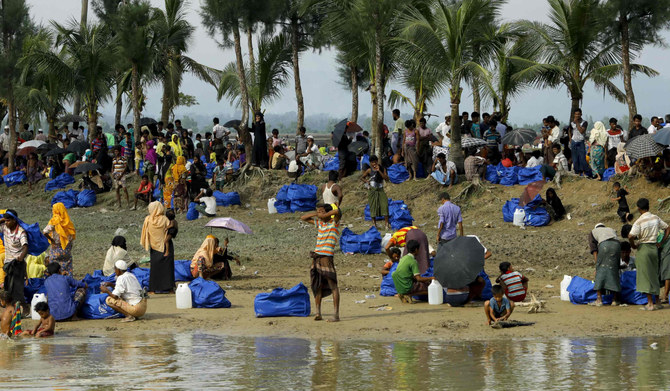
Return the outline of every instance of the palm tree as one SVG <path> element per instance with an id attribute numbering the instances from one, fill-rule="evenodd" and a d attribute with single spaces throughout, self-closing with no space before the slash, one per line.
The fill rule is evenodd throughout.
<path id="1" fill-rule="evenodd" d="M 185 55 L 195 28 L 185 19 L 184 7 L 188 3 L 184 0 L 165 0 L 165 12 L 157 9 L 158 21 L 156 28 L 160 38 L 156 73 L 163 83 L 163 90 L 161 119 L 164 123 L 168 122 L 170 114 L 174 108 L 180 104 L 179 99 L 180 95 L 179 91 L 182 81 L 184 72 L 191 72 L 200 79 L 216 87 L 215 83 L 212 77 L 214 70 L 200 64 L 191 58 Z"/>
<path id="2" fill-rule="evenodd" d="M 343 52 L 338 52 L 336 59 L 338 66 L 338 72 L 340 83 L 351 91 L 352 97 L 352 105 L 350 121 L 354 122 L 358 122 L 359 100 L 359 90 L 362 81 L 370 78 L 367 63 L 363 63 L 355 64 L 354 60 L 347 60 L 347 55 Z"/>
<path id="3" fill-rule="evenodd" d="M 439 0 L 433 0 L 430 13 L 423 12 L 415 8 L 411 8 L 399 16 L 401 28 L 398 42 L 404 46 L 402 53 L 405 58 L 404 62 L 423 69 L 424 75 L 429 78 L 435 78 L 439 87 L 448 89 L 451 101 L 452 129 L 460 130 L 460 116 L 459 108 L 462 92 L 462 83 L 477 74 L 482 69 L 476 61 L 479 55 L 474 50 L 482 40 L 481 20 L 497 20 L 501 2 L 492 0 L 464 0 L 460 3 L 454 4 Z M 450 158 L 459 167 L 463 167 L 463 152 L 461 146 L 461 133 L 453 130 L 451 138 L 452 145 Z M 421 61 L 412 61 L 412 59 L 421 59 Z"/>
<path id="4" fill-rule="evenodd" d="M 596 87 L 605 91 L 620 102 L 625 103 L 626 96 L 611 80 L 622 75 L 623 69 L 621 62 L 621 50 L 617 42 L 613 42 L 605 36 L 606 29 L 603 29 L 603 20 L 599 17 L 604 11 L 598 0 L 548 0 L 551 7 L 550 15 L 551 25 L 535 22 L 524 21 L 519 23 L 528 31 L 529 43 L 541 48 L 543 55 L 539 62 L 520 58 L 513 58 L 523 67 L 522 76 L 533 78 L 538 84 L 553 87 L 565 85 L 571 98 L 570 122 L 575 110 L 579 107 L 583 97 L 584 86 L 590 80 Z M 649 76 L 654 75 L 655 71 L 638 64 L 630 64 L 632 72 L 640 72 Z"/>

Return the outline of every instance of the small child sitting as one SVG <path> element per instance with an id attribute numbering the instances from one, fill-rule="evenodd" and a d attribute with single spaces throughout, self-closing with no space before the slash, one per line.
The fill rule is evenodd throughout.
<path id="1" fill-rule="evenodd" d="M 486 301 L 484 307 L 487 320 L 487 325 L 501 321 L 507 321 L 511 315 L 514 309 L 514 302 L 511 302 L 508 298 L 504 296 L 504 290 L 502 286 L 497 284 L 492 287 L 493 299 Z"/>
<path id="2" fill-rule="evenodd" d="M 54 317 L 50 313 L 49 305 L 45 302 L 40 302 L 35 305 L 34 309 L 40 316 L 40 320 L 34 329 L 27 332 L 27 334 L 35 337 L 40 338 L 49 337 L 54 335 L 55 325 L 55 321 Z"/>
<path id="3" fill-rule="evenodd" d="M 503 287 L 506 297 L 515 302 L 522 302 L 526 297 L 528 289 L 528 278 L 513 269 L 510 262 L 501 262 L 499 266 L 501 274 L 495 281 L 499 284 Z"/>
<path id="4" fill-rule="evenodd" d="M 12 300 L 11 296 L 8 291 L 2 290 L 0 293 L 0 305 L 4 308 L 0 317 L 0 333 L 3 338 L 7 338 L 11 336 L 11 328 L 12 318 L 14 315 L 14 307 L 11 302 Z"/>
<path id="5" fill-rule="evenodd" d="M 381 270 L 382 277 L 388 275 L 391 271 L 393 264 L 395 264 L 399 262 L 401 256 L 401 252 L 399 248 L 395 247 L 394 247 L 389 250 L 391 259 L 388 262 L 387 261 Z"/>

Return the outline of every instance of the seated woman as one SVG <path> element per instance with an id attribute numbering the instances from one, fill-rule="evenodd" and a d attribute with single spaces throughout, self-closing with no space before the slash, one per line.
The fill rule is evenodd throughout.
<path id="1" fill-rule="evenodd" d="M 130 270 L 138 266 L 135 262 L 131 260 L 130 256 L 128 255 L 126 241 L 125 237 L 121 236 L 115 236 L 112 241 L 111 245 L 106 254 L 105 260 L 102 271 L 105 276 L 110 276 L 114 275 L 114 265 L 119 260 L 124 260 Z"/>
<path id="2" fill-rule="evenodd" d="M 557 221 L 562 219 L 566 215 L 566 211 L 561 201 L 556 192 L 553 188 L 549 188 L 546 192 L 546 205 L 550 206 L 548 210 L 553 220 Z"/>
<path id="3" fill-rule="evenodd" d="M 212 235 L 208 235 L 205 240 L 195 254 L 192 260 L 191 267 L 191 273 L 194 278 L 200 277 L 206 279 L 220 278 L 226 280 L 232 279 L 232 270 L 230 269 L 229 260 L 234 259 L 237 264 L 240 265 L 239 259 L 230 257 L 227 250 L 229 241 L 227 237 L 224 241 L 224 249 L 220 248 L 218 239 Z"/>

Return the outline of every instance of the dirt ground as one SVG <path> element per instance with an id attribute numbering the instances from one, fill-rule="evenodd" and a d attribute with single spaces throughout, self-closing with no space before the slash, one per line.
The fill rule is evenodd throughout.
<path id="1" fill-rule="evenodd" d="M 483 307 L 452 308 L 446 305 L 402 304 L 398 299 L 378 296 L 381 277 L 378 271 L 386 260 L 386 255 L 334 255 L 342 297 L 340 324 L 316 322 L 310 318 L 255 318 L 253 308 L 254 295 L 280 287 L 289 288 L 300 282 L 309 285 L 309 252 L 315 243 L 315 229 L 300 222 L 298 214 L 267 214 L 267 202 L 288 179 L 282 174 L 265 171 L 230 189 L 240 192 L 243 205 L 218 209 L 218 216 L 229 216 L 247 223 L 254 232 L 253 236 L 214 230 L 217 237 L 230 237 L 230 248 L 240 256 L 243 266 L 233 266 L 234 279 L 220 282 L 233 306 L 229 309 L 206 309 L 176 310 L 174 295 L 155 295 L 150 298 L 148 314 L 138 322 L 122 325 L 117 319 L 58 323 L 57 332 L 81 335 L 146 332 L 157 330 L 205 330 L 234 335 L 297 336 L 311 338 L 359 339 L 398 340 L 461 340 L 566 336 L 640 336 L 669 334 L 670 326 L 666 321 L 668 309 L 644 314 L 637 306 L 599 308 L 574 305 L 558 300 L 560 282 L 564 274 L 594 278 L 594 260 L 588 252 L 587 235 L 598 221 L 619 230 L 621 225 L 616 215 L 616 206 L 609 200 L 612 184 L 575 178 L 569 180 L 557 191 L 572 218 L 545 227 L 521 229 L 503 222 L 501 209 L 506 200 L 521 195 L 523 186 L 505 187 L 492 184 L 458 198 L 467 184 L 456 185 L 449 191 L 456 204 L 462 206 L 465 234 L 476 234 L 493 254 L 484 268 L 493 279 L 498 275 L 498 263 L 508 261 L 530 279 L 530 291 L 546 303 L 547 313 L 529 314 L 522 308 L 516 309 L 513 319 L 537 322 L 534 326 L 493 331 L 485 325 Z M 130 256 L 138 260 L 146 255 L 139 243 L 140 229 L 147 210 L 130 211 L 125 207 L 119 211 L 114 194 L 103 194 L 93 208 L 69 210 L 78 232 L 73 251 L 75 275 L 80 278 L 102 267 L 105 253 L 118 229 L 126 230 Z M 410 208 L 416 224 L 434 241 L 437 234 L 438 194 L 443 190 L 431 179 L 386 186 L 391 199 L 403 199 Z M 41 191 L 43 183 L 30 194 L 24 185 L 0 189 L 0 208 L 15 208 L 24 221 L 44 226 L 50 218 L 50 199 L 54 193 Z M 340 183 L 344 190 L 343 223 L 358 234 L 367 230 L 371 224 L 362 219 L 367 195 L 357 173 Z M 181 230 L 175 242 L 176 259 L 190 259 L 210 229 L 204 227 L 207 219 L 187 221 L 182 213 L 178 218 Z M 669 221 L 669 209 L 659 210 L 659 200 L 670 196 L 670 190 L 637 178 L 626 183 L 631 194 L 628 199 L 632 209 L 637 198 L 648 197 L 652 204 L 652 212 Z M 300 183 L 322 184 L 326 179 L 326 173 L 309 173 L 300 179 Z M 326 301 L 323 308 L 326 319 L 332 314 L 332 301 Z M 386 304 L 387 311 L 372 308 Z M 364 299 L 373 293 L 377 298 Z"/>

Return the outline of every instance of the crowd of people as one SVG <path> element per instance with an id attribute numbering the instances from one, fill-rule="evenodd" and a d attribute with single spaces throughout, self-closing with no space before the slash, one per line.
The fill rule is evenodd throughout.
<path id="1" fill-rule="evenodd" d="M 243 142 L 214 117 L 212 132 L 194 135 L 177 120 L 164 128 L 161 122 L 143 125 L 137 138 L 133 126 L 116 125 L 114 134 L 106 134 L 98 127 L 86 149 L 70 147 L 85 140 L 89 131 L 75 123 L 71 131 L 65 126 L 47 139 L 40 130 L 36 136 L 26 126 L 18 141 L 41 140 L 52 147 L 17 155 L 17 167 L 25 172 L 30 188 L 43 177 L 53 178 L 60 173 L 74 174 L 80 162 L 96 164 L 85 171 L 81 186 L 98 192 L 115 190 L 120 208 L 122 191 L 128 207 L 135 210 L 141 200 L 148 210 L 139 241 L 150 257 L 149 291 L 157 294 L 174 292 L 174 244 L 179 232 L 176 214 L 186 211 L 189 202 L 203 203 L 197 210 L 205 217 L 216 216 L 216 202 L 211 193 L 234 180 L 238 168 L 248 162 Z M 626 141 L 670 127 L 655 116 L 649 129 L 641 127 L 641 116 L 634 117 L 634 127 L 625 132 L 612 117 L 609 130 L 599 121 L 591 129 L 578 108 L 570 124 L 562 128 L 552 115 L 545 118 L 536 138 L 523 145 L 509 145 L 502 140 L 513 131 L 498 114 L 463 113 L 459 131 L 467 147 L 462 180 L 481 182 L 489 165 L 540 167 L 544 180 L 560 179 L 560 175 L 576 175 L 600 179 L 607 168 L 613 167 L 618 174 L 638 172 L 653 181 L 670 182 L 670 151 L 666 148 L 656 155 L 635 160 L 626 154 Z M 599 223 L 589 235 L 589 246 L 596 262 L 597 305 L 603 305 L 602 295 L 621 291 L 618 275 L 622 269 L 637 269 L 637 290 L 648 295 L 647 311 L 657 309 L 656 296 L 666 303 L 670 287 L 670 249 L 665 249 L 670 229 L 660 218 L 649 213 L 649 201 L 642 198 L 636 203 L 639 215 L 635 222 L 627 202 L 628 191 L 617 182 L 614 186 L 612 201 L 618 204 L 617 214 L 623 224 L 620 241 L 615 230 Z M 389 229 L 389 204 L 384 188 L 389 179 L 388 170 L 393 164 L 404 164 L 410 179 L 418 180 L 421 174 L 448 190 L 459 181 L 459 168 L 449 160 L 452 130 L 449 115 L 436 129 L 436 135 L 427 127 L 425 118 L 402 120 L 399 110 L 393 110 L 393 129 L 385 128 L 380 156 L 369 155 L 360 177 L 367 190 L 373 226 L 380 215 Z M 341 207 L 345 193 L 337 181 L 355 171 L 360 159 L 371 150 L 370 134 L 351 122 L 338 143 L 339 168 L 329 172 L 328 182 L 320 188 L 322 203 L 301 218 L 317 227 L 317 243 L 312 253 L 311 284 L 315 296 L 317 320 L 321 320 L 321 300 L 332 292 L 335 309 L 333 321 L 339 321 L 339 291 L 333 256 L 340 234 Z M 35 309 L 43 318 L 32 333 L 43 336 L 53 334 L 54 322 L 74 318 L 86 295 L 87 285 L 73 279 L 72 250 L 77 233 L 64 205 L 56 202 L 43 234 L 49 241 L 46 276 L 48 297 L 61 297 Z M 251 127 L 253 148 L 250 163 L 262 169 L 286 170 L 290 173 L 321 169 L 328 158 L 324 148 L 319 148 L 302 127 L 290 146 L 275 128 L 267 138 L 264 117 L 258 112 Z M 425 294 L 432 277 L 421 276 L 428 270 L 434 252 L 424 232 L 413 225 L 397 230 L 385 251 L 391 261 L 381 272 L 387 275 L 395 262 L 397 266 L 391 275 L 401 301 L 412 302 L 412 297 Z M 0 224 L 5 251 L 0 300 L 6 309 L 2 316 L 2 333 L 6 335 L 19 308 L 27 306 L 23 294 L 29 240 L 14 210 L 5 211 Z M 99 290 L 108 295 L 107 304 L 131 321 L 147 312 L 146 293 L 130 270 L 138 266 L 128 255 L 125 237 L 116 236 L 105 257 L 103 274 L 116 276 L 116 283 L 105 283 Z M 529 279 L 514 270 L 509 262 L 502 262 L 492 297 L 484 305 L 488 324 L 510 319 L 515 302 L 525 300 Z M 240 262 L 229 254 L 227 238 L 221 248 L 217 238 L 209 235 L 192 258 L 190 270 L 193 277 L 231 279 L 230 259 Z M 437 249 L 464 234 L 460 208 L 451 201 L 448 192 L 439 195 Z M 446 302 L 457 307 L 480 297 L 485 281 L 479 276 L 466 286 L 445 287 Z M 549 188 L 544 203 L 555 219 L 562 219 L 567 213 L 555 189 Z M 143 171 L 132 205 L 127 189 L 126 176 Z M 0 148 L 6 171 L 8 138 L 6 132 L 0 139 Z M 208 165 L 214 164 L 211 179 L 207 179 Z M 349 147 L 357 141 L 364 146 L 355 150 Z M 485 260 L 493 254 L 483 246 Z M 631 249 L 637 249 L 636 258 L 630 257 Z"/>

